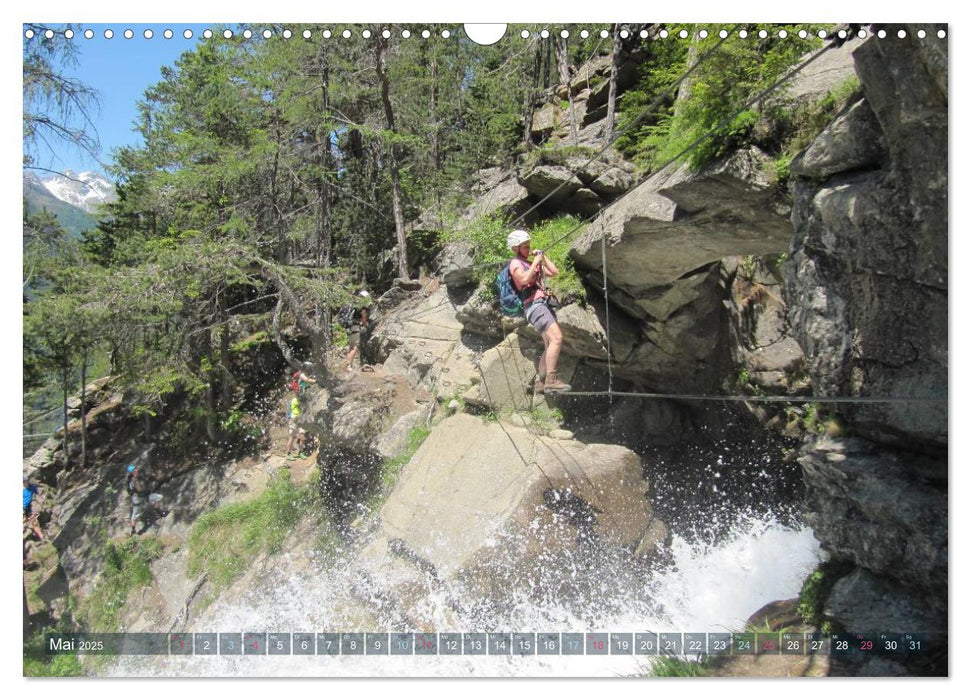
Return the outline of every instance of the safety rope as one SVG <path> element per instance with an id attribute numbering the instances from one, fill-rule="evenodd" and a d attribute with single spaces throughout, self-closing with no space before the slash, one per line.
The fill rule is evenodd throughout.
<path id="1" fill-rule="evenodd" d="M 607 359 L 608 379 L 608 392 L 613 392 L 613 384 L 612 363 L 610 339 L 610 307 L 608 295 L 608 281 L 607 268 L 606 245 L 606 238 L 603 219 L 601 219 L 601 236 L 600 234 L 602 265 L 603 287 L 605 307 L 605 339 Z"/>
<path id="2" fill-rule="evenodd" d="M 654 171 L 652 175 L 661 172 L 666 168 L 694 149 L 721 129 L 731 123 L 757 102 L 763 99 L 797 74 L 829 50 L 835 47 L 832 43 L 821 49 L 812 56 L 750 100 L 741 108 L 718 124 L 700 136 L 674 156 L 670 158 Z M 590 216 L 546 246 L 547 250 L 575 234 L 603 212 L 599 211 Z M 633 187 L 612 202 L 611 206 L 616 205 L 637 188 Z"/>
<path id="3" fill-rule="evenodd" d="M 897 403 L 901 404 L 916 403 L 948 403 L 948 398 L 916 397 L 857 397 L 839 396 L 835 397 L 819 396 L 778 396 L 687 394 L 616 391 L 578 391 L 558 392 L 557 396 L 604 396 L 608 395 L 624 397 L 702 401 L 732 401 L 770 403 L 852 403 L 875 404 Z"/>

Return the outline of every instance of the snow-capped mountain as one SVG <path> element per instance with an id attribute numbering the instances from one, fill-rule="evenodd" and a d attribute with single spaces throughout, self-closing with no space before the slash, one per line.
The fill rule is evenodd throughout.
<path id="1" fill-rule="evenodd" d="M 70 170 L 66 170 L 63 175 L 58 174 L 43 178 L 30 177 L 34 184 L 39 183 L 51 193 L 55 198 L 79 208 L 88 213 L 94 213 L 97 206 L 103 203 L 114 201 L 116 197 L 113 184 L 97 173 L 91 172 L 84 172 L 77 174 Z"/>

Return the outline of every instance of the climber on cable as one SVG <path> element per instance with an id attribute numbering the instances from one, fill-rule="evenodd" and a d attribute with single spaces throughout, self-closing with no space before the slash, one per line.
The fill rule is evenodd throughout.
<path id="1" fill-rule="evenodd" d="M 549 304 L 549 297 L 545 285 L 545 276 L 553 277 L 559 274 L 557 267 L 539 250 L 535 251 L 534 258 L 530 262 L 530 234 L 524 230 L 514 230 L 507 237 L 507 244 L 516 255 L 509 265 L 509 273 L 522 302 L 526 319 L 542 336 L 545 348 L 539 360 L 534 388 L 536 394 L 550 394 L 572 390 L 570 386 L 560 381 L 556 369 L 562 346 L 563 335 L 553 310 Z"/>

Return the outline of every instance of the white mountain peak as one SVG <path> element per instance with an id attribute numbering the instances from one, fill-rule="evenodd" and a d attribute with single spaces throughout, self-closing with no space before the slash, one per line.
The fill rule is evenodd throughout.
<path id="1" fill-rule="evenodd" d="M 61 174 L 52 175 L 43 179 L 42 183 L 52 195 L 61 200 L 79 208 L 89 213 L 94 213 L 98 205 L 113 201 L 116 197 L 113 184 L 98 173 L 87 171 L 80 173 L 68 169 Z"/>

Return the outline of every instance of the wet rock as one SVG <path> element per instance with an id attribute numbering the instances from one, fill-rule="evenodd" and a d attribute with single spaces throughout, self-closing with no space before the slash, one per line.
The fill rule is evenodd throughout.
<path id="1" fill-rule="evenodd" d="M 946 609 L 948 560 L 947 493 L 936 485 L 946 483 L 946 461 L 916 454 L 902 455 L 859 439 L 821 438 L 803 447 L 799 459 L 807 488 L 806 519 L 825 549 L 837 558 L 851 561 L 877 575 L 924 592 L 925 598 Z"/>
<path id="2" fill-rule="evenodd" d="M 824 613 L 826 617 L 839 623 L 845 630 L 861 633 L 901 632 L 913 630 L 931 634 L 939 639 L 947 627 L 947 615 L 934 609 L 921 597 L 889 582 L 885 579 L 878 578 L 861 569 L 857 570 L 836 582 L 825 604 Z"/>
<path id="3" fill-rule="evenodd" d="M 733 259 L 730 266 L 735 268 L 726 303 L 729 319 L 729 345 L 733 362 L 747 373 L 752 384 L 774 393 L 784 393 L 797 386 L 798 375 L 805 361 L 802 349 L 790 333 L 782 283 L 771 266 L 761 259 L 744 261 Z"/>
<path id="4" fill-rule="evenodd" d="M 366 571 L 386 571 L 395 560 L 402 580 L 456 582 L 478 595 L 496 598 L 531 579 L 535 585 L 564 585 L 563 576 L 550 577 L 548 558 L 576 556 L 591 536 L 599 546 L 632 547 L 641 540 L 651 521 L 652 509 L 644 494 L 647 486 L 641 474 L 639 457 L 623 447 L 587 444 L 537 437 L 525 429 L 458 414 L 439 424 L 406 467 L 380 514 L 376 538 L 358 557 L 355 566 Z M 387 595 L 394 597 L 399 583 L 384 583 Z"/>
<path id="5" fill-rule="evenodd" d="M 657 555 L 670 545 L 670 533 L 665 523 L 661 520 L 657 518 L 653 518 L 647 528 L 634 550 L 634 555 L 643 558 L 650 559 Z"/>

